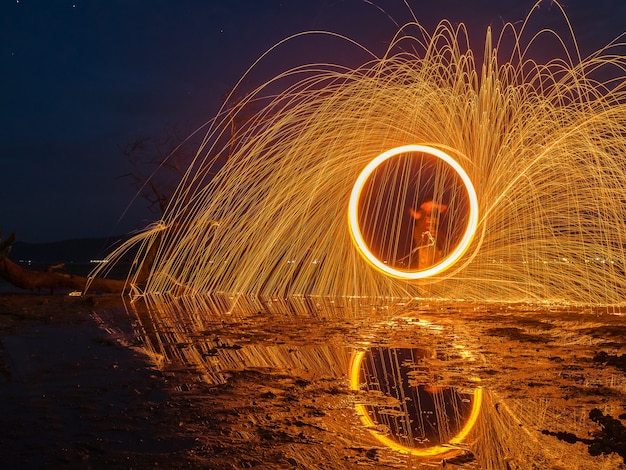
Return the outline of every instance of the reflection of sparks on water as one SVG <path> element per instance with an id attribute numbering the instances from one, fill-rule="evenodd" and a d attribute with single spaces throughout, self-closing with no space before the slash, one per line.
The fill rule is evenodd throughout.
<path id="1" fill-rule="evenodd" d="M 410 386 L 408 374 L 424 351 L 412 349 L 373 348 L 366 351 L 359 351 L 353 356 L 350 373 L 350 384 L 353 391 L 364 389 L 382 394 L 383 401 L 374 399 L 375 404 L 357 403 L 355 408 L 363 423 L 381 443 L 397 451 L 419 456 L 433 456 L 451 452 L 464 443 L 479 416 L 482 399 L 482 389 L 476 388 L 472 394 L 458 392 L 454 389 L 447 387 L 439 388 L 426 385 Z M 386 403 L 384 397 L 388 397 Z"/>
<path id="2" fill-rule="evenodd" d="M 552 301 L 597 304 L 622 304 L 626 298 L 626 190 L 623 160 L 626 153 L 626 90 L 623 76 L 626 60 L 618 47 L 609 47 L 583 60 L 574 47 L 542 65 L 532 60 L 534 49 L 568 44 L 550 31 L 535 35 L 526 22 L 505 25 L 499 37 L 488 30 L 484 44 L 475 49 L 486 54 L 477 64 L 463 25 L 453 26 L 444 20 L 431 34 L 413 23 L 401 28 L 385 54 L 356 69 L 327 64 L 311 64 L 289 70 L 262 84 L 232 109 L 225 109 L 212 121 L 205 142 L 182 181 L 161 222 L 129 242 L 117 255 L 132 245 L 141 247 L 128 282 L 148 293 L 190 297 L 211 293 L 272 297 L 301 296 L 403 298 L 425 296 L 472 301 Z M 475 238 L 456 264 L 442 274 L 413 284 L 377 273 L 354 249 L 346 222 L 351 189 L 366 164 L 386 150 L 417 142 L 439 147 L 457 157 L 477 190 L 480 217 Z M 230 135 L 235 119 L 244 123 Z M 149 271 L 147 284 L 140 278 Z M 256 102 L 265 106 L 255 112 Z"/>

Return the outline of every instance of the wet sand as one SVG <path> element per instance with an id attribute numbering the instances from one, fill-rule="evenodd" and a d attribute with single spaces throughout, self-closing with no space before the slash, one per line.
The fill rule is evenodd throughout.
<path id="1" fill-rule="evenodd" d="M 4 468 L 145 468 L 274 469 L 449 468 L 478 469 L 487 452 L 425 459 L 404 455 L 382 446 L 361 424 L 354 410 L 355 392 L 350 390 L 347 376 L 352 350 L 369 346 L 426 344 L 434 349 L 441 369 L 430 377 L 440 385 L 466 386 L 469 375 L 480 377 L 482 386 L 494 392 L 481 429 L 491 427 L 493 444 L 506 454 L 509 468 L 524 469 L 524 455 L 515 455 L 517 444 L 531 436 L 538 441 L 526 450 L 528 461 L 564 462 L 561 468 L 608 469 L 623 468 L 623 461 L 616 453 L 591 458 L 584 443 L 569 444 L 540 431 L 569 431 L 585 438 L 598 429 L 585 417 L 592 407 L 617 416 L 626 411 L 626 377 L 618 359 L 626 350 L 626 325 L 620 312 L 517 305 L 490 305 L 426 304 L 416 309 L 402 306 L 397 313 L 375 308 L 367 314 L 345 312 L 338 316 L 254 313 L 243 315 L 223 314 L 201 315 L 169 311 L 132 313 L 117 296 L 72 297 L 57 295 L 1 294 L 0 299 L 0 452 Z M 505 405 L 514 430 L 498 428 Z M 460 349 L 471 351 L 476 360 L 449 352 Z M 422 332 L 425 319 L 437 327 Z"/>
<path id="2" fill-rule="evenodd" d="M 79 299 L 61 296 L 29 295 L 0 295 L 0 459 L 4 468 L 191 468 L 196 464 L 192 451 L 196 443 L 194 435 L 181 425 L 187 412 L 182 410 L 194 406 L 173 392 L 171 382 L 167 375 L 156 369 L 147 357 L 123 342 L 123 331 L 130 332 L 131 324 L 118 298 Z M 101 302 L 100 309 L 119 330 L 106 332 L 91 315 L 95 304 Z"/>

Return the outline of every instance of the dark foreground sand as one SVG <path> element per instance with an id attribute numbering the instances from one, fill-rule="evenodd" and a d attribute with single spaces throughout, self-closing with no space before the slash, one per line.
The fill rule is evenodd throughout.
<path id="1" fill-rule="evenodd" d="M 61 296 L 27 295 L 0 295 L 0 461 L 3 468 L 190 468 L 196 464 L 192 451 L 196 443 L 194 434 L 183 425 L 195 404 L 176 393 L 175 386 L 162 371 L 156 370 L 146 356 L 119 341 L 124 331 L 130 331 L 130 322 L 118 298 L 79 299 Z M 91 315 L 97 302 L 119 331 L 105 331 Z"/>

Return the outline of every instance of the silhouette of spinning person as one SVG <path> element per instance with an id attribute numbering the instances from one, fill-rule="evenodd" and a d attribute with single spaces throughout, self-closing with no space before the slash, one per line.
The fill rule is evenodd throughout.
<path id="1" fill-rule="evenodd" d="M 409 260 L 409 267 L 412 269 L 425 269 L 437 263 L 443 258 L 444 254 L 441 245 L 442 241 L 439 236 L 438 232 L 441 215 L 447 210 L 448 206 L 440 202 L 435 201 L 432 197 L 428 197 L 422 202 L 417 210 L 410 208 L 410 215 L 415 219 L 415 223 L 413 231 L 413 244 Z"/>

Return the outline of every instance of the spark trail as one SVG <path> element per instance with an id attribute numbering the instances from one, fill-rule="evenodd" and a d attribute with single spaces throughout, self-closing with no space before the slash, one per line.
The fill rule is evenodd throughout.
<path id="1" fill-rule="evenodd" d="M 355 68 L 316 63 L 284 71 L 254 90 L 233 107 L 223 109 L 211 123 L 205 139 L 161 222 L 130 241 L 142 247 L 128 281 L 135 286 L 142 265 L 151 273 L 141 292 L 152 295 L 189 296 L 224 294 L 264 298 L 309 296 L 338 297 L 361 296 L 380 299 L 426 297 L 480 301 L 543 301 L 594 304 L 622 304 L 626 298 L 626 189 L 624 185 L 626 146 L 626 59 L 616 42 L 584 59 L 570 46 L 556 34 L 528 32 L 528 20 L 520 25 L 505 24 L 499 34 L 488 29 L 478 59 L 463 25 L 456 27 L 444 20 L 430 33 L 415 22 L 401 26 L 385 54 Z M 416 281 L 392 278 L 377 270 L 361 257 L 351 240 L 347 217 L 351 191 L 360 172 L 381 153 L 404 145 L 426 145 L 448 153 L 462 167 L 475 187 L 479 214 L 475 237 L 458 261 L 444 272 Z M 390 194 L 395 197 L 363 200 L 375 208 L 361 224 L 385 228 L 377 241 L 389 263 L 400 263 L 406 253 L 406 206 L 425 195 L 414 190 L 420 177 L 412 165 L 399 162 L 396 166 L 380 173 L 378 194 Z M 560 43 L 562 54 L 541 63 L 530 52 L 545 40 Z M 465 201 L 458 188 L 436 169 L 423 184 L 440 179 L 449 200 Z M 236 130 L 232 124 L 243 115 L 246 119 Z"/>

